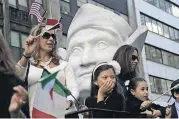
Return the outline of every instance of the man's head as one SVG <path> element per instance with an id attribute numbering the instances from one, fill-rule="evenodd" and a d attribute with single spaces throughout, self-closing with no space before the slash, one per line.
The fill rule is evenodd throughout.
<path id="1" fill-rule="evenodd" d="M 173 98 L 179 101 L 179 87 L 177 87 L 172 90 L 171 91 Z M 179 79 L 176 80 L 172 82 L 174 83 L 171 84 L 171 88 L 177 85 L 178 83 L 179 85 Z"/>

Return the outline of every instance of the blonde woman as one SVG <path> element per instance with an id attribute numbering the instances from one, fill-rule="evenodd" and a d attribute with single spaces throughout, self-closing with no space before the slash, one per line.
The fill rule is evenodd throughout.
<path id="1" fill-rule="evenodd" d="M 46 25 L 41 24 L 36 26 L 31 30 L 31 34 L 26 40 L 25 49 L 23 55 L 21 59 L 18 63 L 16 67 L 17 67 L 17 74 L 22 78 L 20 79 L 25 79 L 25 74 L 26 76 L 28 62 L 30 62 L 29 72 L 27 77 L 28 83 L 29 107 L 30 105 L 30 114 L 32 117 L 33 106 L 35 95 L 36 89 L 37 91 L 38 82 L 42 76 L 42 74 L 45 70 L 50 73 L 55 73 L 53 72 L 59 71 L 56 78 L 66 87 L 67 87 L 76 98 L 78 98 L 79 93 L 77 89 L 77 86 L 75 80 L 74 74 L 72 69 L 68 63 L 60 59 L 56 54 L 56 47 L 57 43 L 54 30 L 48 31 L 46 30 L 48 29 L 47 25 Z M 74 103 L 74 99 L 70 96 L 68 96 L 66 101 L 67 107 L 65 108 L 73 110 L 75 107 Z M 60 102 L 63 103 L 65 102 Z"/>

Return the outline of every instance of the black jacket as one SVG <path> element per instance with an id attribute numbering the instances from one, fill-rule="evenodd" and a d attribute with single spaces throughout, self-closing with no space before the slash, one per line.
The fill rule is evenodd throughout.
<path id="1" fill-rule="evenodd" d="M 15 75 L 12 74 L 8 75 L 0 72 L 0 95 L 1 93 L 0 102 L 0 118 L 10 118 L 10 115 L 8 109 L 10 104 L 11 98 L 14 92 L 13 87 L 18 85 L 22 85 L 23 87 L 23 82 Z"/>
<path id="2" fill-rule="evenodd" d="M 128 98 L 126 102 L 126 109 L 128 112 L 135 113 L 139 113 L 140 114 L 142 112 L 146 110 L 141 111 L 143 110 L 140 109 L 140 107 L 143 102 L 144 101 L 142 101 L 130 94 L 128 94 Z M 160 110 L 162 114 L 160 117 L 164 118 L 165 116 L 165 107 L 159 106 L 161 105 L 157 105 L 153 103 L 152 103 L 148 109 L 147 107 L 147 110 L 156 109 L 156 110 Z"/>
<path id="3" fill-rule="evenodd" d="M 172 104 L 172 110 L 171 108 L 172 112 L 171 110 L 172 115 L 171 113 L 171 118 L 178 118 L 177 109 L 176 111 L 175 103 Z"/>
<path id="4" fill-rule="evenodd" d="M 107 109 L 111 110 L 122 111 L 123 109 L 123 98 L 122 96 L 118 94 L 113 92 L 110 96 L 108 96 L 103 100 L 105 101 L 101 101 L 97 103 L 97 98 L 95 97 L 88 97 L 85 102 L 85 105 L 89 108 L 94 108 Z M 93 111 L 93 117 L 96 118 L 111 118 L 115 115 L 112 114 L 115 114 L 111 112 L 97 111 Z M 91 117 L 92 117 L 91 113 L 90 116 Z"/>

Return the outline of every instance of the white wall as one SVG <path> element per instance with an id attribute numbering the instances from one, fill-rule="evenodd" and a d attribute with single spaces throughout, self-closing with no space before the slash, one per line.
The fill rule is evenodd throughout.
<path id="1" fill-rule="evenodd" d="M 179 43 L 171 40 L 162 36 L 159 35 L 152 32 L 149 32 L 147 36 L 146 41 L 145 43 L 149 44 L 153 46 L 160 47 L 158 48 L 164 49 L 170 52 L 172 52 L 179 55 Z"/>

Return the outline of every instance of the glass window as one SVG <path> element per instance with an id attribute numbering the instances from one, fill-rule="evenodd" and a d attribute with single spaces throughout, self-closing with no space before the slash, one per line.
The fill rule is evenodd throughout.
<path id="1" fill-rule="evenodd" d="M 149 51 L 150 47 L 151 46 L 145 45 L 145 51 L 147 60 L 148 59 L 150 59 L 150 49 Z"/>
<path id="2" fill-rule="evenodd" d="M 159 5 L 160 9 L 164 10 L 165 12 L 165 0 L 159 0 Z"/>
<path id="3" fill-rule="evenodd" d="M 179 60 L 179 56 L 174 55 L 173 60 L 174 58 L 174 63 L 176 68 L 179 68 L 179 62 L 178 64 Z"/>
<path id="4" fill-rule="evenodd" d="M 151 92 L 155 93 L 156 91 L 154 80 L 154 77 L 153 76 L 149 76 L 149 80 L 150 84 Z"/>
<path id="5" fill-rule="evenodd" d="M 158 26 L 157 24 L 158 28 L 158 31 L 159 35 L 164 35 L 163 31 L 163 27 L 162 23 L 158 22 L 157 21 Z"/>
<path id="6" fill-rule="evenodd" d="M 174 64 L 175 66 L 174 61 L 174 55 L 170 53 L 163 51 L 162 50 L 163 62 L 164 64 L 175 67 Z"/>
<path id="7" fill-rule="evenodd" d="M 20 59 L 20 55 L 21 53 L 20 52 L 20 48 L 15 47 L 11 46 L 11 51 L 13 55 L 13 57 L 17 63 Z"/>
<path id="8" fill-rule="evenodd" d="M 169 30 L 168 26 L 167 26 L 163 24 L 164 32 L 164 36 L 168 38 L 169 38 Z"/>
<path id="9" fill-rule="evenodd" d="M 9 4 L 15 7 L 16 7 L 16 0 L 8 0 Z"/>
<path id="10" fill-rule="evenodd" d="M 179 31 L 175 29 L 174 30 L 175 36 L 175 40 L 178 41 L 179 41 Z"/>
<path id="11" fill-rule="evenodd" d="M 155 47 L 150 47 L 150 59 L 157 62 L 162 63 L 162 59 L 161 50 L 157 49 L 153 48 Z"/>
<path id="12" fill-rule="evenodd" d="M 157 24 L 158 23 L 154 20 L 152 20 L 152 28 L 153 32 L 158 33 Z"/>
<path id="13" fill-rule="evenodd" d="M 19 33 L 14 31 L 11 31 L 10 35 L 11 33 L 11 46 L 20 47 L 19 37 Z"/>
<path id="14" fill-rule="evenodd" d="M 171 3 L 170 3 L 166 1 L 165 0 L 165 5 L 166 7 L 165 11 L 171 14 Z"/>
<path id="15" fill-rule="evenodd" d="M 141 14 L 140 16 L 141 18 L 141 25 L 145 25 L 146 24 L 145 21 L 145 16 Z"/>
<path id="16" fill-rule="evenodd" d="M 61 1 L 61 5 L 60 3 L 61 7 L 60 5 L 61 11 L 61 12 L 65 14 L 69 14 L 70 12 L 70 6 L 69 2 Z"/>
<path id="17" fill-rule="evenodd" d="M 173 15 L 177 17 L 179 17 L 179 8 L 177 6 L 173 5 L 172 6 L 171 10 Z"/>
<path id="18" fill-rule="evenodd" d="M 154 0 L 147 0 L 147 2 L 153 5 L 154 5 Z"/>
<path id="19" fill-rule="evenodd" d="M 163 93 L 167 91 L 167 84 L 166 80 L 162 79 L 161 80 L 162 89 Z"/>
<path id="20" fill-rule="evenodd" d="M 154 77 L 155 87 L 156 85 L 155 89 L 156 87 L 156 93 L 161 93 L 159 94 L 163 93 L 163 91 L 161 83 L 162 83 L 160 78 L 158 78 Z"/>
<path id="21" fill-rule="evenodd" d="M 148 30 L 152 31 L 152 21 L 149 17 L 145 16 L 146 25 L 148 29 Z"/>
<path id="22" fill-rule="evenodd" d="M 167 80 L 166 79 L 167 86 L 167 90 L 169 90 L 173 81 Z M 169 91 L 169 95 L 171 95 L 171 91 Z"/>
<path id="23" fill-rule="evenodd" d="M 153 0 L 154 4 L 154 6 L 159 7 L 159 0 Z"/>
<path id="24" fill-rule="evenodd" d="M 176 56 L 175 54 L 174 59 L 174 64 L 176 68 L 179 68 L 179 56 Z"/>
<path id="25" fill-rule="evenodd" d="M 24 48 L 26 39 L 27 39 L 28 35 L 21 33 L 21 42 L 22 48 Z"/>
<path id="26" fill-rule="evenodd" d="M 169 27 L 170 39 L 175 40 L 175 38 L 174 29 L 170 27 Z"/>
<path id="27" fill-rule="evenodd" d="M 18 3 L 19 1 L 19 5 L 26 7 L 27 7 L 27 0 L 19 0 Z"/>

